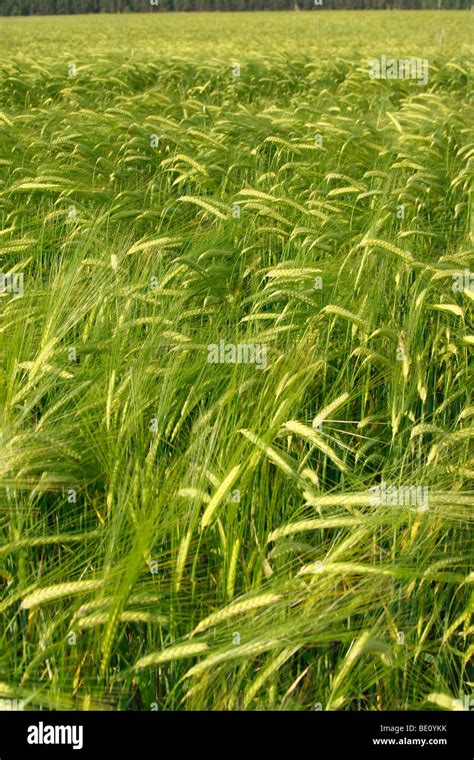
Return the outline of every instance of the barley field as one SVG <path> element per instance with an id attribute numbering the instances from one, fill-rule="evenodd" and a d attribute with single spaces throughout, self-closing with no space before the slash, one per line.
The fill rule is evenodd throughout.
<path id="1" fill-rule="evenodd" d="M 472 693 L 473 540 L 472 371 L 474 274 L 472 204 L 474 149 L 472 14 L 465 12 L 377 12 L 170 14 L 3 19 L 0 53 L 0 316 L 0 700 L 21 700 L 26 709 L 205 710 L 468 710 Z M 369 77 L 369 61 L 382 58 L 427 60 L 428 79 Z"/>

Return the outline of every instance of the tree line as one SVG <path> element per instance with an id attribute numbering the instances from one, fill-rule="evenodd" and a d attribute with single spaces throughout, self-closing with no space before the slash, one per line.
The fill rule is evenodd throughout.
<path id="1" fill-rule="evenodd" d="M 0 0 L 0 15 L 31 15 L 132 12 L 213 11 L 291 10 L 360 9 L 431 9 L 435 8 L 452 9 L 465 9 L 471 6 L 472 0 Z"/>

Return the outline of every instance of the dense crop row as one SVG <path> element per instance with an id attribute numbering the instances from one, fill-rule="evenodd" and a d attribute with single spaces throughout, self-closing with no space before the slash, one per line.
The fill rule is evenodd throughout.
<path id="1" fill-rule="evenodd" d="M 451 707 L 471 693 L 469 629 L 472 610 L 472 455 L 472 230 L 473 111 L 470 102 L 472 66 L 463 34 L 453 35 L 469 16 L 425 15 L 419 40 L 414 19 L 399 15 L 403 46 L 387 38 L 385 21 L 361 14 L 349 28 L 329 14 L 323 30 L 302 13 L 297 20 L 283 15 L 263 24 L 258 17 L 235 17 L 196 48 L 186 38 L 204 36 L 204 20 L 188 30 L 179 16 L 144 32 L 144 48 L 136 47 L 137 19 L 63 21 L 75 34 L 62 38 L 58 20 L 47 39 L 24 55 L 18 51 L 22 22 L 11 23 L 13 55 L 0 58 L 0 195 L 1 313 L 0 696 L 24 699 L 29 706 L 153 709 L 393 709 Z M 370 80 L 368 59 L 382 54 L 421 55 L 429 60 L 429 81 Z M 132 41 L 120 53 L 115 47 L 128 23 Z M 86 30 L 89 42 L 81 52 L 75 43 Z M 183 40 L 170 50 L 180 28 Z"/>

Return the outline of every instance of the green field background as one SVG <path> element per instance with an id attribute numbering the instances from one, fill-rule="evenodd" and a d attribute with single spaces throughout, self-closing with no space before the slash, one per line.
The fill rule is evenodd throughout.
<path id="1" fill-rule="evenodd" d="M 22 700 L 26 709 L 238 710 L 350 710 L 467 709 L 472 695 L 472 510 L 473 178 L 472 13 L 379 12 L 132 15 L 1 19 L 0 64 L 0 698 Z M 369 60 L 381 57 L 426 59 L 429 80 L 369 78 Z M 208 362 L 210 344 L 266 346 L 266 364 Z M 374 503 L 372 487 L 395 488 L 395 503 Z M 428 504 L 406 503 L 400 493 L 427 488 Z M 7 286 L 21 275 L 24 293 Z"/>

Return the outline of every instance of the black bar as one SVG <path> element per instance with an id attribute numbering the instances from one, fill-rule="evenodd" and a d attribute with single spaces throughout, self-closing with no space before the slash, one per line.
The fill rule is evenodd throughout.
<path id="1" fill-rule="evenodd" d="M 292 756 L 305 753 L 309 758 L 338 758 L 349 752 L 351 757 L 386 757 L 449 758 L 455 760 L 472 760 L 472 712 L 356 712 L 80 712 L 15 711 L 0 713 L 0 760 L 18 760 L 24 757 L 112 757 L 117 758 L 142 756 L 153 758 L 172 753 L 177 757 L 186 757 L 185 753 L 190 752 L 192 757 L 235 755 L 241 751 L 243 758 L 260 756 L 265 760 L 275 751 L 280 757 L 285 746 L 293 748 Z M 49 744 L 50 738 L 60 743 Z"/>

